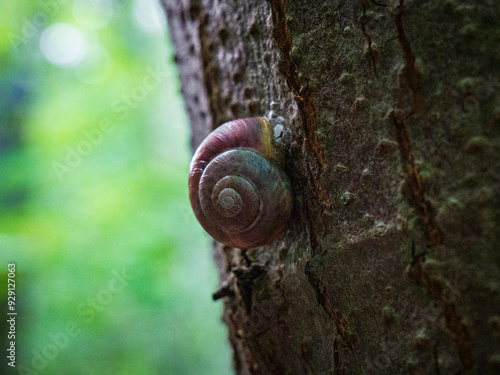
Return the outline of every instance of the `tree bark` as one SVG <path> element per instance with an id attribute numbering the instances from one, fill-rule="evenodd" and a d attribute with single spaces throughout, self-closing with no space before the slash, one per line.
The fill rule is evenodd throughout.
<path id="1" fill-rule="evenodd" d="M 242 250 L 213 245 L 221 282 L 217 297 L 223 297 L 225 322 L 228 326 L 236 374 L 491 374 L 500 372 L 500 159 L 500 4 L 492 0 L 401 1 L 211 0 L 164 0 L 180 73 L 182 89 L 191 120 L 193 150 L 216 126 L 235 118 L 267 115 L 285 117 L 287 156 L 285 170 L 294 186 L 294 212 L 286 232 L 270 246 Z"/>

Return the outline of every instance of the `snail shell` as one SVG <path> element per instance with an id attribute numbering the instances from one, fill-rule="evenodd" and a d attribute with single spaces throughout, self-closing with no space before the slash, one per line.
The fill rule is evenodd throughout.
<path id="1" fill-rule="evenodd" d="M 261 117 L 255 117 L 235 120 L 225 123 L 209 134 L 196 151 L 191 162 L 189 180 L 189 192 L 192 208 L 198 220 L 205 230 L 216 240 L 232 247 L 248 248 L 269 244 L 283 231 L 290 216 L 292 208 L 292 197 L 289 179 L 279 166 L 280 154 L 274 143 L 273 128 L 267 120 Z"/>

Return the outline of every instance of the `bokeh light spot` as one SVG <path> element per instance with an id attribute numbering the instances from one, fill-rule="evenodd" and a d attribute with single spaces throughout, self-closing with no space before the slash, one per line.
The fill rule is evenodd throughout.
<path id="1" fill-rule="evenodd" d="M 48 27 L 42 34 L 40 45 L 41 50 L 45 57 L 53 64 L 57 66 L 74 66 L 79 64 L 84 57 L 86 52 L 86 45 L 84 37 L 80 31 L 76 29 L 73 25 L 65 23 L 57 23 Z"/>
<path id="2" fill-rule="evenodd" d="M 159 5 L 157 0 L 135 0 L 133 6 L 133 13 L 134 19 L 140 28 L 144 31 L 150 33 L 162 32 L 166 27 L 165 16 L 162 10 Z"/>

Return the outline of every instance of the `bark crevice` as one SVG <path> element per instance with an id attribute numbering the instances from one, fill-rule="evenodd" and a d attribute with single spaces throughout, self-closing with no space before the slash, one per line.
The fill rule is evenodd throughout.
<path id="1" fill-rule="evenodd" d="M 350 349 L 353 350 L 357 339 L 356 335 L 352 333 L 352 329 L 346 318 L 344 317 L 342 313 L 336 310 L 333 306 L 333 300 L 327 288 L 319 279 L 312 269 L 310 262 L 308 262 L 305 268 L 305 272 L 308 282 L 312 287 L 316 295 L 318 302 L 322 307 L 330 319 L 334 322 L 337 332 Z M 340 359 L 340 352 L 337 353 Z"/>
<path id="2" fill-rule="evenodd" d="M 335 339 L 334 342 L 334 352 L 335 370 L 334 374 L 337 375 L 344 375 L 346 374 L 344 365 L 343 364 L 339 347 L 338 340 L 339 339 Z"/>
<path id="3" fill-rule="evenodd" d="M 442 244 L 443 238 L 442 232 L 436 222 L 435 215 L 435 211 L 431 204 L 427 199 L 425 195 L 425 187 L 422 178 L 414 160 L 410 138 L 405 125 L 405 116 L 403 110 L 397 109 L 391 112 L 390 117 L 394 125 L 395 133 L 406 175 L 406 180 L 408 185 L 412 203 L 419 217 L 424 225 L 426 234 L 430 247 L 438 246 Z"/>
<path id="4" fill-rule="evenodd" d="M 397 37 L 403 53 L 403 60 L 404 64 L 402 73 L 406 83 L 408 86 L 412 103 L 413 111 L 414 112 L 421 110 L 424 106 L 425 100 L 423 88 L 421 80 L 421 73 L 417 66 L 415 56 L 410 43 L 405 33 L 403 25 L 404 0 L 400 0 L 395 17 L 395 22 L 397 33 Z"/>
<path id="5" fill-rule="evenodd" d="M 375 77 L 378 77 L 377 73 L 376 64 L 375 53 L 372 47 L 372 40 L 370 36 L 367 32 L 365 27 L 367 19 L 366 14 L 366 7 L 364 4 L 362 8 L 363 14 L 360 24 L 361 24 L 361 29 L 366 39 L 367 44 L 368 56 L 374 71 Z"/>
<path id="6" fill-rule="evenodd" d="M 316 110 L 311 91 L 308 84 L 302 84 L 299 78 L 298 68 L 290 56 L 292 48 L 292 41 L 286 17 L 286 10 L 283 0 L 270 0 L 272 11 L 274 28 L 273 33 L 274 40 L 281 54 L 278 69 L 285 77 L 295 99 L 302 121 L 302 125 L 305 131 L 305 143 L 306 149 L 314 155 L 319 167 L 319 173 L 313 173 L 313 168 L 309 165 L 310 172 L 317 197 L 325 208 L 331 207 L 331 202 L 323 185 L 321 179 L 327 168 L 328 163 L 326 159 L 324 150 L 319 141 L 317 134 L 318 125 L 316 119 Z M 308 80 L 302 79 L 303 82 Z"/>
<path id="7" fill-rule="evenodd" d="M 421 74 L 416 65 L 416 59 L 409 40 L 406 35 L 403 26 L 404 0 L 400 0 L 395 17 L 397 35 L 403 54 L 403 75 L 409 91 L 412 104 L 412 110 L 407 116 L 403 109 L 394 109 L 390 114 L 390 118 L 393 123 L 401 157 L 411 198 L 411 202 L 424 226 L 429 248 L 421 254 L 414 257 L 410 265 L 410 276 L 420 285 L 425 287 L 434 299 L 442 300 L 444 307 L 444 316 L 447 328 L 453 337 L 462 366 L 466 369 L 471 368 L 473 363 L 473 355 L 466 328 L 461 318 L 458 314 L 454 302 L 444 301 L 442 293 L 446 286 L 441 277 L 432 274 L 425 269 L 426 256 L 429 249 L 438 247 L 443 244 L 443 233 L 436 221 L 435 209 L 425 196 L 425 187 L 420 172 L 415 164 L 410 137 L 405 124 L 407 118 L 423 108 L 425 103 L 424 93 L 421 78 Z"/>

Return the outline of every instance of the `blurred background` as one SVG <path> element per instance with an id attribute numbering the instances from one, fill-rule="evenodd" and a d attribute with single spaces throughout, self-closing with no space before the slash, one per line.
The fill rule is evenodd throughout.
<path id="1" fill-rule="evenodd" d="M 210 299 L 218 284 L 211 256 L 211 242 L 196 221 L 189 206 L 187 186 L 188 167 L 191 155 L 189 147 L 189 129 L 163 11 L 156 0 L 26 0 L 0 2 L 0 268 L 1 356 L 0 373 L 39 374 L 231 374 L 231 357 L 225 328 L 221 321 L 222 305 Z M 16 369 L 7 367 L 7 264 L 16 264 Z"/>

